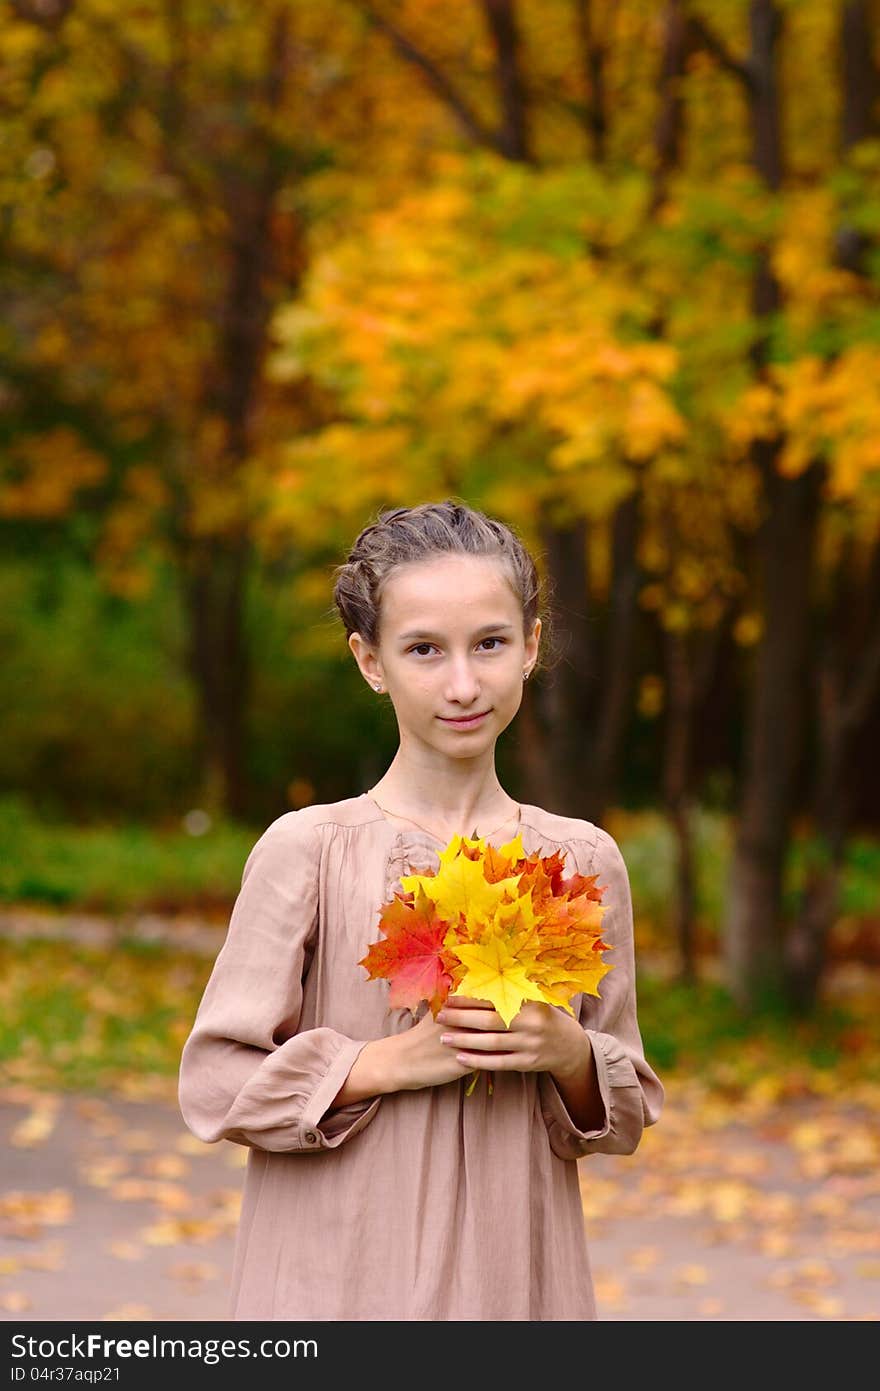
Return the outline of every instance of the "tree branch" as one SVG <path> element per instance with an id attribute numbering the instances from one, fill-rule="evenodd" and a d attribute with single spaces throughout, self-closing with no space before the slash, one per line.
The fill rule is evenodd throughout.
<path id="1" fill-rule="evenodd" d="M 478 143 L 501 152 L 499 135 L 488 128 L 433 60 L 389 20 L 376 12 L 372 5 L 361 0 L 355 0 L 357 7 L 371 25 L 389 39 L 401 57 L 419 70 L 435 93 L 441 98 L 454 114 L 467 134 Z"/>
<path id="2" fill-rule="evenodd" d="M 688 15 L 687 22 L 695 46 L 703 48 L 718 60 L 721 66 L 738 78 L 750 91 L 754 85 L 754 74 L 748 61 L 736 57 L 721 38 L 700 16 Z"/>
<path id="3" fill-rule="evenodd" d="M 482 0 L 487 26 L 491 35 L 496 57 L 495 74 L 502 114 L 502 124 L 499 136 L 499 147 L 508 159 L 521 162 L 530 162 L 528 130 L 528 102 L 519 62 L 519 37 L 513 0 Z"/>
<path id="4" fill-rule="evenodd" d="M 592 10 L 591 0 L 576 0 L 575 17 L 580 48 L 580 62 L 585 81 L 587 99 L 582 108 L 584 115 L 584 124 L 590 136 L 592 158 L 599 166 L 605 161 L 608 127 L 605 74 L 607 57 L 606 36 L 598 37 L 595 32 L 595 17 Z"/>
<path id="5" fill-rule="evenodd" d="M 72 7 L 74 0 L 10 0 L 11 7 L 19 18 L 27 22 L 35 24 L 44 29 L 53 30 L 59 27 Z"/>

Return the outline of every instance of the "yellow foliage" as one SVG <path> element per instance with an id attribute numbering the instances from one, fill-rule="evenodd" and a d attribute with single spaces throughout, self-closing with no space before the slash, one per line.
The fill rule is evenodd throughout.
<path id="1" fill-rule="evenodd" d="M 65 426 L 58 426 L 41 434 L 21 436 L 14 441 L 0 476 L 0 516 L 47 518 L 62 516 L 70 510 L 80 489 L 94 485 L 103 479 L 107 470 L 106 460 L 86 445 L 77 431 Z"/>
<path id="2" fill-rule="evenodd" d="M 733 638 L 738 645 L 745 647 L 753 646 L 759 642 L 763 634 L 763 620 L 760 614 L 752 612 L 740 615 L 735 622 L 733 629 Z"/>
<path id="3" fill-rule="evenodd" d="M 118 440 L 135 443 L 159 428 L 179 469 L 175 490 L 141 466 L 107 518 L 100 561 L 118 589 L 138 594 L 147 582 L 136 561 L 164 511 L 182 499 L 195 536 L 250 526 L 267 551 L 341 537 L 379 505 L 466 490 L 528 528 L 538 516 L 601 526 L 637 487 L 644 533 L 672 531 L 673 548 L 694 556 L 694 566 L 671 573 L 668 556 L 640 597 L 644 608 L 714 622 L 739 583 L 729 528 L 753 529 L 761 514 L 761 479 L 748 454 L 755 440 L 779 441 L 777 468 L 790 478 L 824 458 L 827 502 L 852 504 L 854 529 L 867 539 L 878 518 L 864 482 L 880 470 L 880 352 L 860 337 L 869 286 L 836 264 L 835 236 L 849 200 L 867 218 L 876 196 L 879 142 L 863 140 L 844 160 L 852 191 L 837 192 L 839 88 L 829 66 L 839 14 L 819 0 L 788 6 L 780 56 L 786 99 L 786 186 L 769 191 L 751 166 L 743 91 L 699 46 L 676 83 L 688 137 L 658 213 L 652 211 L 656 66 L 663 26 L 645 3 L 620 5 L 605 45 L 603 79 L 610 120 L 601 159 L 592 158 L 583 125 L 579 37 L 570 7 L 517 6 L 534 162 L 525 165 L 476 149 L 419 70 L 351 7 L 296 7 L 297 75 L 274 110 L 266 93 L 269 12 L 235 1 L 218 24 L 198 5 L 180 23 L 198 59 L 180 85 L 164 9 L 139 5 L 120 31 L 115 0 L 81 0 L 65 20 L 65 63 L 54 62 L 53 33 L 8 17 L 4 27 L 3 73 L 9 118 L 0 157 L 0 195 L 10 212 L 10 258 L 46 269 L 47 292 L 25 296 L 0 332 L 30 366 L 58 375 L 72 400 L 101 404 Z M 220 352 L 252 172 L 276 152 L 297 170 L 280 188 L 261 255 L 274 344 L 250 402 L 250 459 L 230 458 L 218 399 L 229 366 Z M 489 127 L 498 120 L 491 38 L 479 7 L 458 7 L 453 26 L 440 0 L 403 0 L 395 17 Z M 105 467 L 71 432 L 47 432 L 45 445 L 15 444 L 0 479 L 0 515 L 62 516 Z M 780 337 L 786 359 L 754 379 L 753 257 L 765 248 L 781 287 Z M 735 53 L 749 47 L 745 8 L 710 5 L 706 19 Z M 172 141 L 148 93 L 161 89 L 180 99 L 182 122 Z M 608 575 L 590 550 L 599 593 Z M 706 519 L 695 527 L 678 497 Z"/>

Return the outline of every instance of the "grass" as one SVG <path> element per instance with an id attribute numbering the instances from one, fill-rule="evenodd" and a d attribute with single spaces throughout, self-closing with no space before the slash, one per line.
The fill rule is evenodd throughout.
<path id="1" fill-rule="evenodd" d="M 741 1077 L 753 1081 L 768 1064 L 781 1073 L 800 1066 L 819 1071 L 855 1069 L 880 1081 L 880 983 L 865 971 L 861 988 L 840 999 L 832 997 L 821 1002 L 809 1017 L 796 1017 L 780 1003 L 770 1004 L 747 1016 L 738 1010 L 725 989 L 712 981 L 689 986 L 642 973 L 638 987 L 639 1022 L 646 1048 L 659 1070 L 712 1076 L 719 1066 L 725 1075 L 733 1062 Z"/>
<path id="2" fill-rule="evenodd" d="M 182 821 L 160 828 L 131 824 L 81 827 L 43 822 L 21 798 L 0 798 L 0 842 L 5 848 L 0 870 L 0 901 L 99 911 L 209 909 L 221 914 L 234 902 L 246 856 L 265 827 L 215 821 L 203 835 L 191 834 Z M 675 891 L 675 843 L 667 821 L 660 812 L 610 813 L 605 826 L 618 840 L 627 865 L 643 943 L 663 945 Z M 731 849 L 731 822 L 727 816 L 698 809 L 693 818 L 696 871 L 696 911 L 701 930 L 711 938 L 723 916 Z M 880 843 L 858 837 L 848 846 L 840 908 L 842 918 L 880 914 Z M 794 839 L 785 885 L 785 908 L 795 908 L 808 861 L 818 850 L 808 837 Z"/>
<path id="3" fill-rule="evenodd" d="M 5 848 L 0 870 L 0 902 L 111 912 L 152 909 L 170 911 L 183 907 L 218 912 L 230 904 L 239 888 L 243 863 L 261 831 L 225 822 L 214 823 L 202 836 L 189 833 L 183 825 L 159 829 L 138 825 L 76 827 L 39 821 L 21 800 L 9 798 L 0 800 L 0 842 Z"/>
<path id="4" fill-rule="evenodd" d="M 661 942 L 675 893 L 676 844 L 671 827 L 661 811 L 613 812 L 607 817 L 606 828 L 617 839 L 626 862 L 640 922 L 660 933 Z M 696 916 L 704 931 L 711 939 L 723 918 L 733 844 L 733 822 L 729 816 L 697 808 L 692 817 L 695 869 Z M 841 918 L 880 916 L 880 842 L 866 837 L 852 837 L 848 844 L 844 862 L 839 909 Z M 783 887 L 783 909 L 786 914 L 796 913 L 809 865 L 821 855 L 821 849 L 813 837 L 798 831 L 792 838 Z"/>

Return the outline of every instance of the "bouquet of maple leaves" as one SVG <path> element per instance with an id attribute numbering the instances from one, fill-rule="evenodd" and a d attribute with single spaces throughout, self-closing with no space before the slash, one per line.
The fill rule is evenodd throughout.
<path id="1" fill-rule="evenodd" d="M 604 962 L 601 953 L 610 948 L 601 938 L 601 920 L 607 909 L 595 876 L 565 875 L 562 852 L 525 854 L 521 834 L 498 848 L 475 836 L 454 836 L 439 856 L 439 870 L 401 877 L 401 891 L 379 909 L 382 938 L 373 943 L 361 962 L 371 979 L 390 980 L 389 1005 L 415 1010 L 426 1001 L 435 1017 L 451 992 L 489 1002 L 508 1026 L 526 1000 L 543 1001 L 574 1013 L 570 1001 L 577 993 L 599 994 L 598 983 L 613 966 Z M 475 1072 L 466 1093 L 471 1094 L 480 1072 Z"/>

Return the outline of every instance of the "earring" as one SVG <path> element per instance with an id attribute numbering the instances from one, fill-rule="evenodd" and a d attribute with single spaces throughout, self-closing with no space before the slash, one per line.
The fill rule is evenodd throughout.
<path id="1" fill-rule="evenodd" d="M 524 681 L 528 680 L 529 674 L 531 674 L 527 671 L 523 671 L 523 679 Z"/>
<path id="2" fill-rule="evenodd" d="M 374 690 L 378 692 L 381 691 L 382 687 L 381 688 L 381 683 L 375 683 L 374 686 Z"/>

